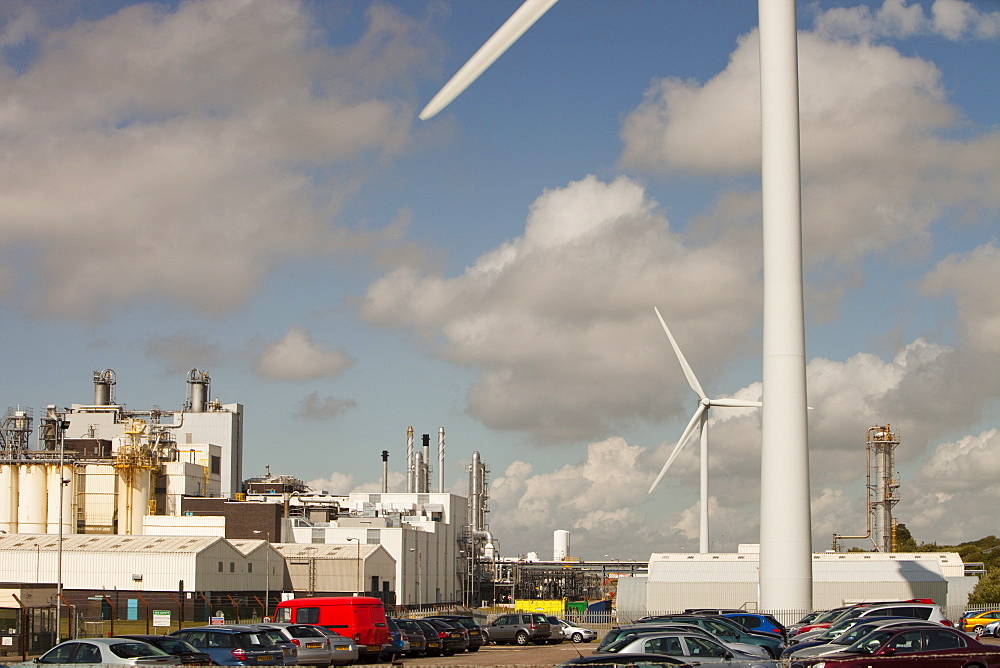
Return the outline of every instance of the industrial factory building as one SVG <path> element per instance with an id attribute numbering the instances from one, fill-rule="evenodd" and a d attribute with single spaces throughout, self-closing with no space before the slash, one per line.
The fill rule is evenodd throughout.
<path id="1" fill-rule="evenodd" d="M 964 612 L 969 593 L 978 581 L 978 577 L 966 575 L 964 563 L 957 553 L 830 552 L 813 554 L 813 601 L 815 609 L 827 609 L 865 600 L 905 600 L 915 598 L 933 599 L 947 611 Z M 741 545 L 738 553 L 656 553 L 650 556 L 648 575 L 619 579 L 617 595 L 618 616 L 623 622 L 647 615 L 698 607 L 709 607 L 758 609 L 759 553 L 756 545 Z"/>
<path id="2" fill-rule="evenodd" d="M 287 476 L 242 479 L 243 406 L 210 399 L 210 374 L 194 368 L 188 373 L 186 399 L 180 410 L 133 410 L 116 400 L 116 372 L 109 369 L 93 373 L 93 401 L 61 410 L 49 405 L 36 424 L 31 409 L 9 408 L 0 428 L 0 582 L 43 584 L 61 581 L 64 591 L 112 591 L 150 596 L 150 592 L 177 592 L 180 581 L 188 591 L 234 593 L 265 600 L 285 595 L 370 593 L 392 604 L 419 605 L 477 599 L 476 584 L 489 579 L 478 574 L 496 546 L 485 525 L 488 470 L 475 452 L 469 470 L 470 499 L 444 492 L 444 429 L 437 430 L 437 492 L 432 492 L 432 458 L 429 434 L 414 448 L 412 427 L 407 430 L 407 492 L 338 495 L 310 490 L 300 480 Z M 383 488 L 387 477 L 388 452 L 383 450 Z M 95 559 L 114 565 L 111 569 L 95 567 Z"/>

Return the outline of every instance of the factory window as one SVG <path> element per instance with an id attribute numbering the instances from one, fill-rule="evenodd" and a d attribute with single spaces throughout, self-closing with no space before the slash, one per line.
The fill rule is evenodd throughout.
<path id="1" fill-rule="evenodd" d="M 212 474 L 221 474 L 221 456 L 210 455 L 210 469 Z"/>
<path id="2" fill-rule="evenodd" d="M 229 566 L 230 573 L 235 572 L 235 562 L 230 562 Z"/>
<path id="3" fill-rule="evenodd" d="M 224 562 L 220 561 L 218 563 L 218 572 L 223 572 L 224 568 L 223 567 L 223 563 Z"/>
<path id="4" fill-rule="evenodd" d="M 252 562 L 248 562 L 247 565 L 247 571 L 248 573 L 252 573 L 253 572 L 252 570 L 253 564 Z"/>

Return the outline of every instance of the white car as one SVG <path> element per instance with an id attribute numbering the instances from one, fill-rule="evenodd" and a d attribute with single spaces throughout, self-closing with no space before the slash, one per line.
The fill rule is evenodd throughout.
<path id="1" fill-rule="evenodd" d="M 581 627 L 562 619 L 558 619 L 558 623 L 561 627 L 565 638 L 571 639 L 574 643 L 579 643 L 583 642 L 587 643 L 591 642 L 597 638 L 597 632 L 593 630 Z"/>
<path id="2" fill-rule="evenodd" d="M 1000 620 L 999 620 L 988 623 L 981 632 L 981 635 L 987 636 L 1000 637 Z"/>
<path id="3" fill-rule="evenodd" d="M 37 666 L 43 664 L 95 664 L 145 666 L 173 666 L 182 665 L 182 660 L 144 642 L 121 638 L 87 638 L 89 639 L 70 640 L 60 643 L 41 656 L 32 661 L 15 665 L 22 666 Z"/>

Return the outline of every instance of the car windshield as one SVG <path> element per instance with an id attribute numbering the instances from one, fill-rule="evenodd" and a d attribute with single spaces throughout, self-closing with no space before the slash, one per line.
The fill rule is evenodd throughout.
<path id="1" fill-rule="evenodd" d="M 893 631 L 874 631 L 860 639 L 846 649 L 841 651 L 846 652 L 864 654 L 872 654 L 884 643 L 895 634 Z"/>
<path id="2" fill-rule="evenodd" d="M 199 651 L 185 641 L 168 637 L 164 637 L 156 640 L 157 646 L 161 649 L 168 653 L 177 655 L 195 653 Z"/>
<path id="3" fill-rule="evenodd" d="M 832 644 L 843 645 L 851 645 L 873 631 L 879 628 L 877 625 L 863 624 L 858 624 L 849 630 L 843 633 L 830 643 Z"/>
<path id="4" fill-rule="evenodd" d="M 237 646 L 245 649 L 255 647 L 269 647 L 273 645 L 268 636 L 265 632 L 246 632 L 237 634 Z"/>
<path id="5" fill-rule="evenodd" d="M 157 656 L 166 656 L 167 653 L 157 648 L 145 643 L 139 642 L 124 642 L 113 644 L 109 646 L 110 651 L 117 656 L 121 658 L 131 658 Z"/>

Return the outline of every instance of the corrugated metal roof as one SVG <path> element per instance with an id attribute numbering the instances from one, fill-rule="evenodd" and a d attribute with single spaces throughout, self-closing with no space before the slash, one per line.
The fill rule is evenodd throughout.
<path id="1" fill-rule="evenodd" d="M 198 553 L 213 546 L 224 539 L 219 537 L 207 536 L 144 536 L 120 535 L 65 534 L 63 538 L 62 551 L 99 552 L 104 551 L 127 552 L 147 552 Z M 58 534 L 8 534 L 0 536 L 0 550 L 58 550 Z"/>
<path id="2" fill-rule="evenodd" d="M 272 545 L 284 558 L 309 558 L 344 559 L 357 560 L 359 547 L 353 543 L 347 545 L 331 544 L 311 544 L 284 543 Z M 381 547 L 380 545 L 361 544 L 360 551 L 363 558 L 367 558 Z"/>

